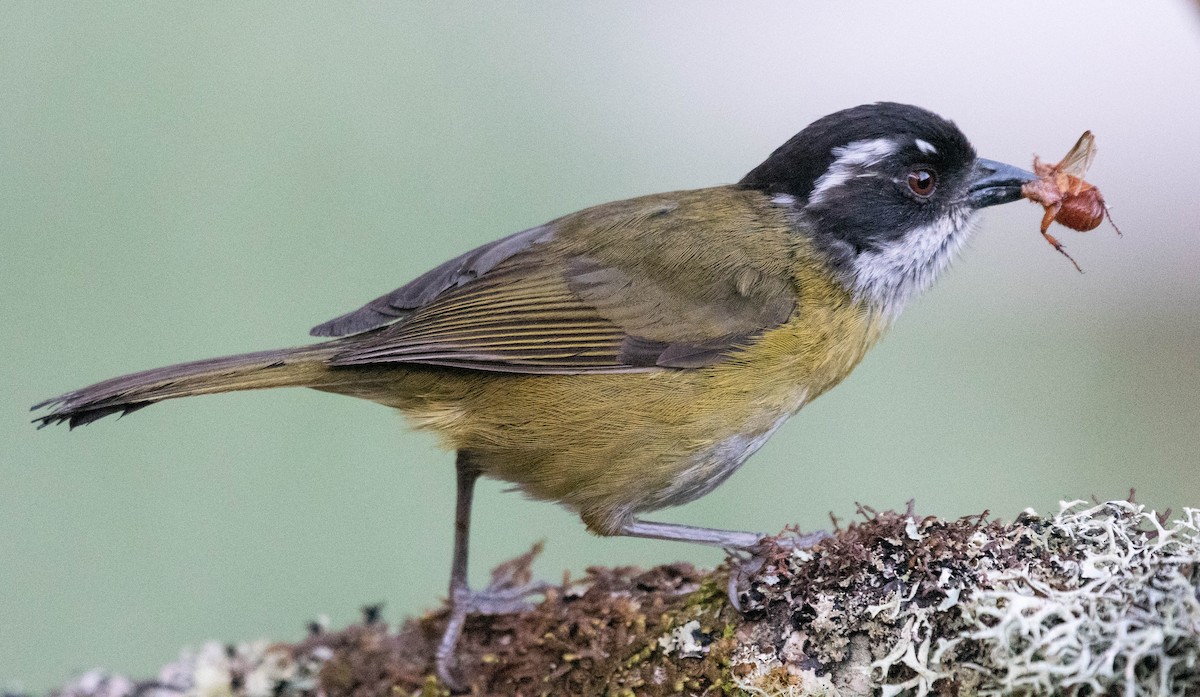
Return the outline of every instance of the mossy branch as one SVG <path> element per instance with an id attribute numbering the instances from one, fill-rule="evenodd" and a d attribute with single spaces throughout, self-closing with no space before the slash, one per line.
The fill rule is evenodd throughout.
<path id="1" fill-rule="evenodd" d="M 1028 511 L 1012 523 L 988 522 L 981 516 L 952 521 L 862 510 L 862 518 L 806 553 L 776 545 L 744 582 L 741 614 L 726 599 L 727 568 L 701 572 L 683 563 L 642 570 L 598 568 L 549 592 L 545 601 L 518 615 L 472 618 L 460 644 L 460 665 L 475 694 L 500 695 L 993 695 L 1200 695 L 1200 511 L 1189 509 L 1170 523 L 1131 501 L 1099 504 L 1064 503 L 1058 515 L 1042 518 Z M 57 693 L 64 696 L 147 697 L 236 695 L 353 697 L 449 694 L 432 676 L 432 656 L 447 613 L 438 610 L 393 630 L 374 618 L 335 633 L 318 629 L 299 644 L 210 645 L 164 668 L 158 679 L 139 683 L 93 671 Z M 527 573 L 532 553 L 509 563 L 504 573 Z"/>

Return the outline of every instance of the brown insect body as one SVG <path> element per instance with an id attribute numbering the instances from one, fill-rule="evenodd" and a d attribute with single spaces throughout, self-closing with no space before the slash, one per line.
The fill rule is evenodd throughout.
<path id="1" fill-rule="evenodd" d="M 1099 226 L 1106 217 L 1120 236 L 1120 230 L 1112 220 L 1100 191 L 1082 178 L 1085 174 L 1095 156 L 1094 137 L 1090 131 L 1085 131 L 1078 141 L 1060 162 L 1053 164 L 1043 162 L 1035 155 L 1033 169 L 1038 179 L 1023 185 L 1022 192 L 1025 197 L 1043 206 L 1045 210 L 1040 229 L 1041 233 L 1054 248 L 1065 256 L 1081 271 L 1079 266 L 1054 236 L 1048 233 L 1049 225 L 1055 221 L 1071 229 L 1079 231 L 1090 231 Z"/>

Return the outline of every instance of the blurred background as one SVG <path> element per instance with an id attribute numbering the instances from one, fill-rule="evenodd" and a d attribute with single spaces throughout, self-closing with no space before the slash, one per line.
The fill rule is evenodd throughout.
<path id="1" fill-rule="evenodd" d="M 270 391 L 174 402 L 81 430 L 33 430 L 27 408 L 36 401 L 117 374 L 190 359 L 304 343 L 309 329 L 478 244 L 591 204 L 647 193 L 733 182 L 811 120 L 844 107 L 884 99 L 919 104 L 956 120 L 984 156 L 1028 167 L 1034 152 L 1056 161 L 1086 128 L 1098 134 L 1099 155 L 1091 172 L 1124 232 L 1058 233 L 1087 273 L 1080 275 L 1037 234 L 1042 209 L 1024 202 L 987 211 L 971 249 L 842 386 L 804 410 L 729 482 L 700 502 L 662 513 L 660 519 L 739 529 L 817 528 L 854 513 L 855 502 L 946 516 L 1056 510 L 1059 499 L 1124 497 L 1135 486 L 1139 500 L 1160 510 L 1200 505 L 1200 158 L 1200 11 L 1186 2 L 818 5 L 668 2 L 299 5 L 282 1 L 254 3 L 5 3 L 0 35 L 0 297 L 4 297 L 0 353 L 0 688 L 42 690 L 94 665 L 143 676 L 202 640 L 298 639 L 306 621 L 325 614 L 342 626 L 366 603 L 384 601 L 390 621 L 439 605 L 447 580 L 451 547 L 452 459 L 382 406 L 314 392 Z M 574 515 L 486 484 L 476 500 L 473 577 L 545 537 L 549 545 L 537 568 L 549 580 L 598 564 L 718 563 L 720 553 L 676 544 L 590 537 Z"/>

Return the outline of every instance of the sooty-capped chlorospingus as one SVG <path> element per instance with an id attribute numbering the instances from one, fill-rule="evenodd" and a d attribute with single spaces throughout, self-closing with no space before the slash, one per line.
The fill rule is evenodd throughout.
<path id="1" fill-rule="evenodd" d="M 688 541 L 734 549 L 754 549 L 762 535 L 646 521 L 641 514 L 701 497 L 722 483 L 793 414 L 847 376 L 911 298 L 930 284 L 963 244 L 980 208 L 1018 200 L 1032 173 L 979 157 L 955 124 L 919 107 L 879 102 L 821 117 L 779 148 L 736 184 L 645 196 L 589 208 L 471 250 L 360 308 L 314 328 L 313 335 L 336 338 L 316 344 L 180 364 L 116 378 L 46 401 L 40 422 L 78 425 L 171 398 L 238 390 L 298 386 L 367 399 L 401 410 L 415 427 L 434 431 L 456 455 L 458 494 L 450 594 L 453 612 L 438 654 L 438 672 L 449 681 L 454 647 L 467 612 L 502 609 L 521 597 L 522 588 L 469 592 L 466 581 L 470 503 L 475 480 L 482 475 L 512 482 L 529 496 L 558 502 L 578 513 L 593 533 Z"/>

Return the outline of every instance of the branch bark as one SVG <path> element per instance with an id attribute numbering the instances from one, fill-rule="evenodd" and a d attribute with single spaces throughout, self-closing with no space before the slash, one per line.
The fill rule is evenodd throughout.
<path id="1" fill-rule="evenodd" d="M 861 509 L 861 517 L 809 552 L 792 552 L 782 543 L 741 569 L 741 614 L 725 598 L 729 567 L 703 572 L 681 563 L 649 569 L 597 568 L 550 591 L 544 601 L 519 614 L 469 619 L 458 659 L 475 695 L 899 695 L 1051 694 L 1200 695 L 1200 511 L 1189 509 L 1171 523 L 1129 501 L 1099 504 L 1065 503 L 1057 515 L 1042 518 L 1028 511 L 1012 523 L 988 522 L 984 516 L 951 520 Z M 138 682 L 93 671 L 55 693 L 64 697 L 158 697 L 234 695 L 356 697 L 450 694 L 432 675 L 433 652 L 447 615 L 444 609 L 407 621 L 395 631 L 375 618 L 336 632 L 317 630 L 297 644 L 210 645 L 165 667 L 156 680 Z M 533 550 L 498 571 L 515 579 L 528 574 Z"/>

